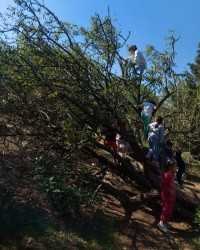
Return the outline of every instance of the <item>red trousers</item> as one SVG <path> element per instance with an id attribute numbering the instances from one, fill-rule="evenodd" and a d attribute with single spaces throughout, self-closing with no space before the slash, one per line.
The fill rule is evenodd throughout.
<path id="1" fill-rule="evenodd" d="M 161 220 L 165 222 L 165 221 L 169 221 L 171 218 L 172 213 L 174 208 L 174 201 L 163 200 L 162 203 L 162 213 L 160 217 Z"/>
<path id="2" fill-rule="evenodd" d="M 104 140 L 104 145 L 107 146 L 111 147 L 113 150 L 113 151 L 117 152 L 117 146 L 116 141 L 110 141 Z M 115 164 L 117 160 L 114 156 L 114 162 Z"/>

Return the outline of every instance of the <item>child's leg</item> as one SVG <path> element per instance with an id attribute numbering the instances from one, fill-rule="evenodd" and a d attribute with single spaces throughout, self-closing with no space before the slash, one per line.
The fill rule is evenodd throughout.
<path id="1" fill-rule="evenodd" d="M 151 157 L 156 161 L 158 162 L 159 158 L 159 140 L 157 136 L 150 136 L 149 139 L 149 151 L 147 155 L 147 156 L 150 160 Z"/>
<path id="2" fill-rule="evenodd" d="M 143 127 L 144 136 L 146 139 L 148 134 L 147 130 L 147 126 L 148 126 L 150 122 L 150 118 L 144 114 L 142 114 L 141 118 L 144 124 Z"/>
<path id="3" fill-rule="evenodd" d="M 153 136 L 152 139 L 152 145 L 153 153 L 153 157 L 155 161 L 159 161 L 159 138 L 157 136 Z"/>
<path id="4" fill-rule="evenodd" d="M 164 223 L 170 220 L 171 218 L 171 217 L 173 210 L 174 206 L 174 202 L 170 201 L 163 200 L 162 209 L 162 213 L 160 217 L 160 220 L 164 222 Z"/>
<path id="5" fill-rule="evenodd" d="M 116 142 L 111 142 L 111 146 L 113 150 L 113 151 L 117 153 L 117 146 Z M 114 157 L 113 163 L 116 164 L 118 160 Z"/>
<path id="6" fill-rule="evenodd" d="M 179 167 L 177 174 L 176 175 L 178 184 L 182 185 L 183 183 L 181 178 L 182 176 L 182 174 Z"/>
<path id="7" fill-rule="evenodd" d="M 104 145 L 109 146 L 113 149 L 113 151 L 117 152 L 117 145 L 116 141 L 106 141 L 105 139 L 104 144 Z M 116 164 L 117 162 L 117 160 L 114 156 L 113 163 Z"/>
<path id="8" fill-rule="evenodd" d="M 137 74 L 139 71 L 139 75 L 141 75 L 141 77 L 146 67 L 140 65 L 139 67 L 139 65 L 135 67 Z"/>
<path id="9" fill-rule="evenodd" d="M 129 146 L 129 142 L 125 141 L 124 140 L 125 152 L 128 152 L 129 148 L 130 144 Z"/>
<path id="10" fill-rule="evenodd" d="M 149 146 L 149 150 L 147 156 L 147 158 L 151 159 L 152 161 L 153 157 L 153 144 L 152 137 L 150 137 L 148 138 Z"/>
<path id="11" fill-rule="evenodd" d="M 183 168 L 179 167 L 176 177 L 177 177 L 177 180 L 178 184 L 182 185 L 183 183 L 182 176 L 185 171 L 185 168 Z"/>

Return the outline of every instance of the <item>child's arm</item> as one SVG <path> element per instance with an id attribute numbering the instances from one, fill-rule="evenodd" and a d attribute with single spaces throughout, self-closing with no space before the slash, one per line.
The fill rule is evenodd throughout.
<path id="1" fill-rule="evenodd" d="M 144 104 L 139 102 L 135 105 L 138 109 L 139 107 L 141 110 L 144 106 Z"/>
<path id="2" fill-rule="evenodd" d="M 131 59 L 128 57 L 123 59 L 125 60 L 123 61 L 127 61 Z"/>
<path id="3" fill-rule="evenodd" d="M 132 55 L 123 59 L 125 60 L 123 61 L 127 61 L 132 60 L 133 61 L 134 60 L 134 56 Z"/>

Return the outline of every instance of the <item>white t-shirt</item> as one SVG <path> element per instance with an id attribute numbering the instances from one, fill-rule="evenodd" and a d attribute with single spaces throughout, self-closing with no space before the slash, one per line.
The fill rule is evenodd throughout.
<path id="1" fill-rule="evenodd" d="M 134 63 L 140 66 L 142 66 L 146 67 L 147 65 L 146 59 L 145 58 L 142 52 L 141 52 L 137 50 L 136 50 L 134 55 L 129 56 L 128 59 Z"/>
<path id="2" fill-rule="evenodd" d="M 142 105 L 143 108 L 142 113 L 149 117 L 150 118 L 151 118 L 153 110 L 153 109 L 155 105 L 149 102 L 144 102 Z"/>
<path id="3" fill-rule="evenodd" d="M 148 135 L 148 139 L 152 136 L 157 136 L 159 140 L 159 142 L 163 142 L 164 140 L 164 127 L 160 124 L 159 123 L 156 127 L 157 122 L 152 122 L 154 123 L 150 123 L 147 127 Z"/>

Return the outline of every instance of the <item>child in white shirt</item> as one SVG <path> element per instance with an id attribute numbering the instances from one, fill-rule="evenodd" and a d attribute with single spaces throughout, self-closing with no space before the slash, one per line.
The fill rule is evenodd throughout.
<path id="1" fill-rule="evenodd" d="M 138 74 L 142 75 L 147 65 L 147 63 L 145 58 L 143 54 L 143 53 L 138 50 L 136 45 L 132 45 L 129 47 L 129 51 L 131 54 L 132 55 L 126 58 L 124 58 L 124 61 L 130 61 L 134 63 L 136 65 L 135 69 Z"/>

